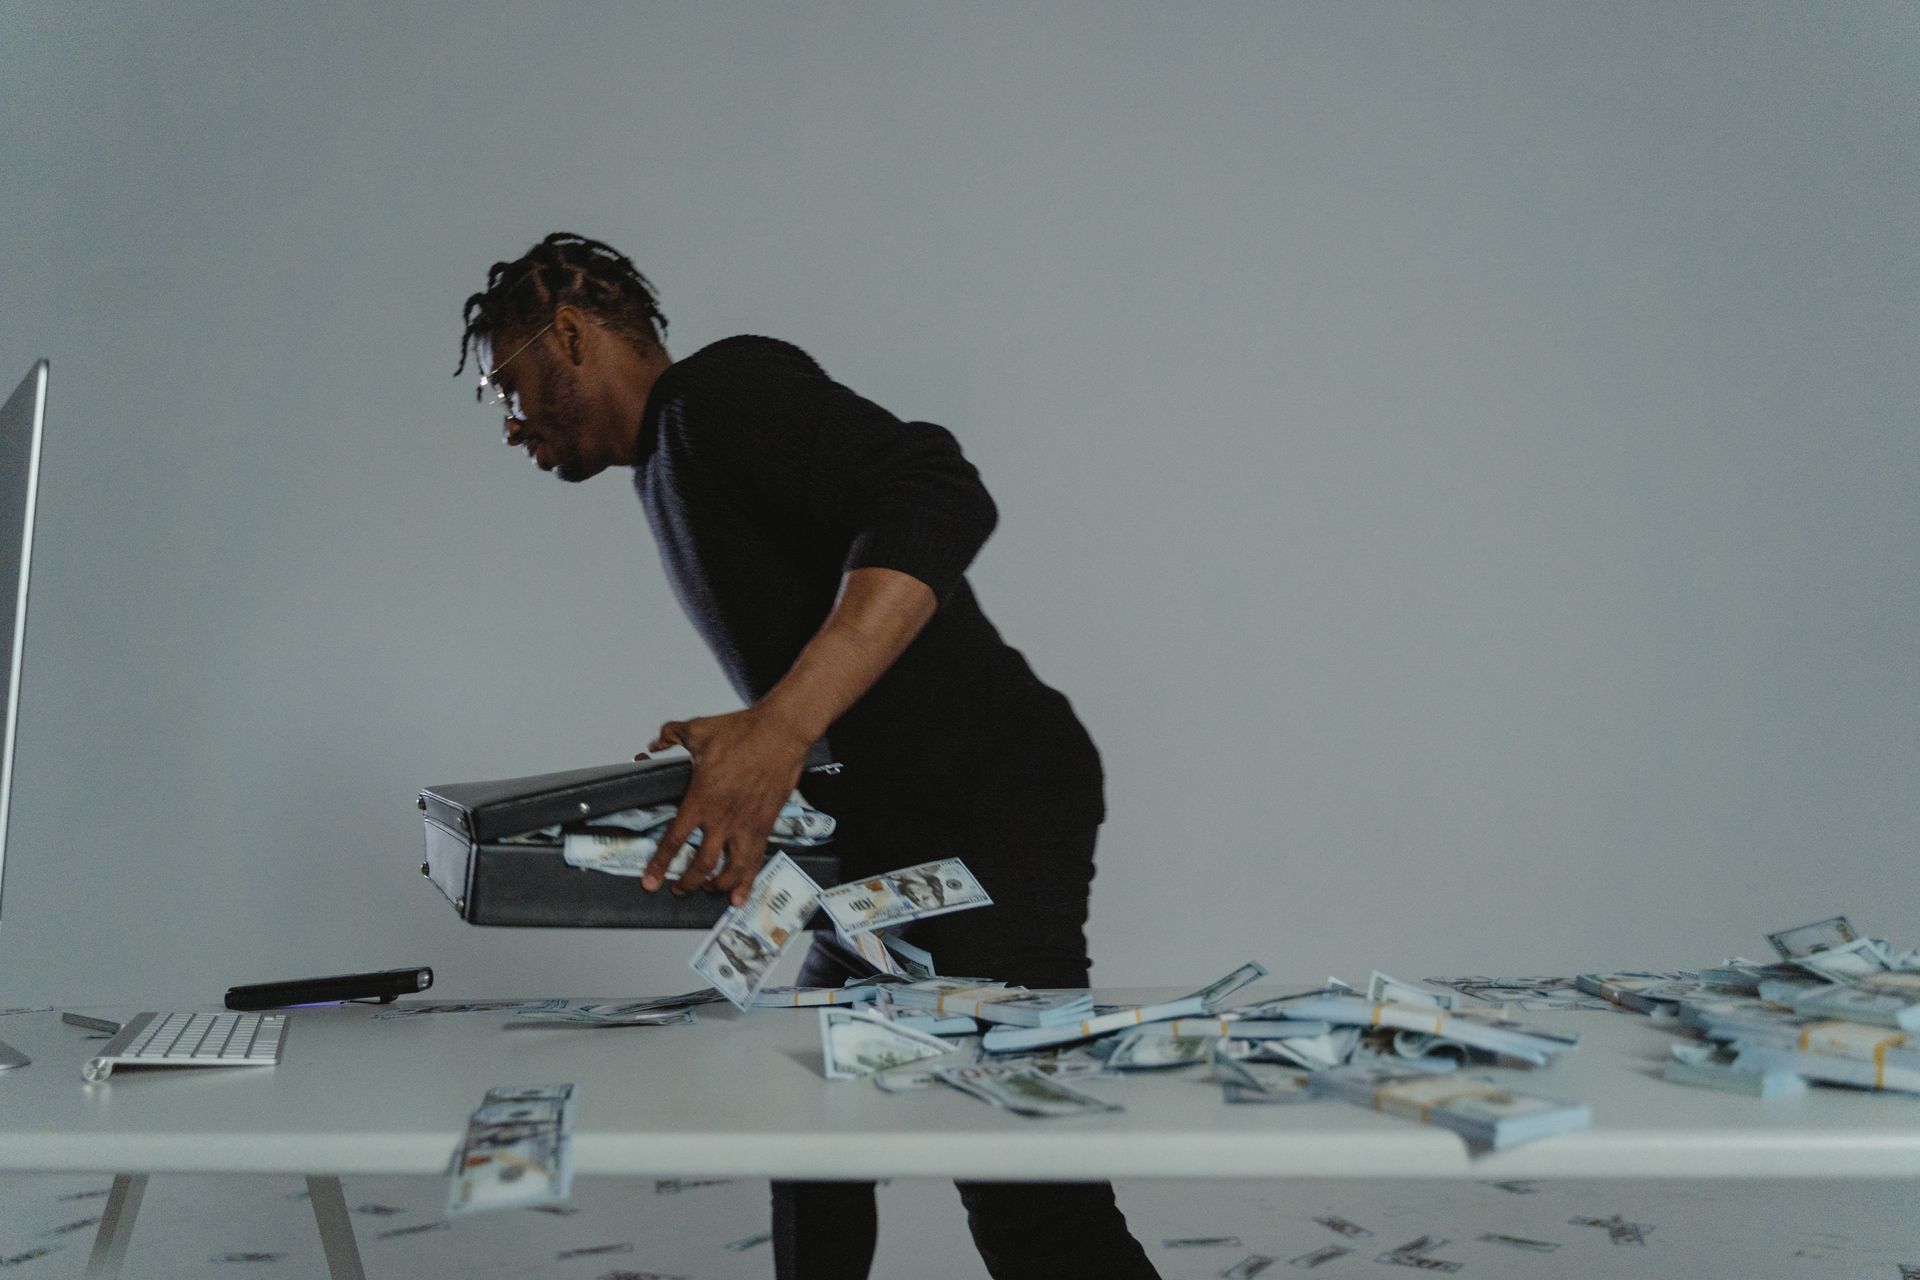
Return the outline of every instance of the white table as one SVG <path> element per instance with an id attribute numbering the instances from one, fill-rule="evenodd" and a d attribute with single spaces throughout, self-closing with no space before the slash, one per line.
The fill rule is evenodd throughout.
<path id="1" fill-rule="evenodd" d="M 927 1177 L 1030 1181 L 1135 1178 L 1891 1178 L 1920 1177 L 1920 1098 L 1815 1085 L 1800 1097 L 1760 1100 L 1670 1084 L 1658 1076 L 1673 1035 L 1645 1018 L 1606 1010 L 1527 1014 L 1529 1024 L 1581 1034 L 1583 1043 L 1546 1068 L 1491 1071 L 1518 1089 L 1592 1103 L 1592 1129 L 1474 1158 L 1451 1132 L 1347 1105 L 1228 1106 L 1200 1069 L 1087 1082 L 1087 1090 L 1126 1105 L 1126 1112 L 1053 1120 L 1021 1119 L 946 1089 L 887 1095 L 865 1081 L 827 1081 L 821 1074 L 815 1010 L 739 1012 L 721 1003 L 699 1008 L 697 1025 L 607 1030 L 506 1030 L 504 1012 L 379 1020 L 380 1005 L 293 1009 L 280 1065 L 270 1068 L 117 1069 L 105 1084 L 86 1085 L 79 1066 L 100 1044 L 50 1012 L 0 1018 L 0 1032 L 34 1062 L 0 1075 L 0 1170 L 117 1175 L 87 1274 L 117 1276 L 147 1175 L 158 1172 L 305 1174 L 332 1274 L 339 1280 L 363 1276 L 338 1178 L 350 1174 L 445 1174 L 470 1112 L 492 1085 L 568 1081 L 575 1083 L 574 1163 L 577 1175 L 836 1179 Z M 1171 989 L 1097 989 L 1101 1003 L 1142 1002 L 1184 994 Z M 1301 988 L 1263 982 L 1235 998 L 1250 1000 Z M 121 1022 L 139 1009 L 77 1009 Z"/>

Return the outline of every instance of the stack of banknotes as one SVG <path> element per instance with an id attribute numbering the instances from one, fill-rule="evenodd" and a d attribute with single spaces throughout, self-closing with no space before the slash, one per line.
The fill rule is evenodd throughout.
<path id="1" fill-rule="evenodd" d="M 827 913 L 840 935 L 889 976 L 904 976 L 901 960 L 931 972 L 930 956 L 902 940 L 882 938 L 882 931 L 932 916 L 993 905 L 990 896 L 958 859 L 942 859 L 823 889 L 783 852 L 767 860 L 742 906 L 729 908 L 704 937 L 688 964 L 740 1009 L 751 1008 L 779 957 L 802 933 L 817 908 Z"/>
<path id="2" fill-rule="evenodd" d="M 455 1155 L 448 1205 L 449 1215 L 563 1202 L 569 1197 L 572 1179 L 571 1130 L 573 1111 L 573 1084 L 501 1086 L 488 1090 L 482 1105 L 471 1114 L 462 1142 Z"/>
<path id="3" fill-rule="evenodd" d="M 1736 957 L 1697 971 L 1584 974 L 1575 978 L 1580 988 L 1633 1010 L 1674 1023 L 1688 1038 L 1674 1042 L 1664 1076 L 1675 1082 L 1764 1097 L 1798 1094 L 1809 1081 L 1920 1094 L 1920 1035 L 1920 979 L 1920 949 L 1896 949 L 1887 940 L 1864 936 L 1845 916 L 1836 916 L 1766 935 L 1777 957 L 1763 962 Z"/>

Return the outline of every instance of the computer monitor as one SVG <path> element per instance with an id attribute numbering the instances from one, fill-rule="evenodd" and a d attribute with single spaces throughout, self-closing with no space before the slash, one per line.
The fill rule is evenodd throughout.
<path id="1" fill-rule="evenodd" d="M 30 569 L 49 364 L 43 359 L 37 362 L 0 409 L 0 658 L 7 666 L 4 727 L 0 732 L 0 907 L 4 907 L 4 876 L 14 776 L 15 750 Z M 0 1069 L 27 1064 L 27 1058 L 0 1041 Z"/>

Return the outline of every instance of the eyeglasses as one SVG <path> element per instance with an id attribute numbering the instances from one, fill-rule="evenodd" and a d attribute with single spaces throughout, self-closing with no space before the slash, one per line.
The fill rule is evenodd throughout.
<path id="1" fill-rule="evenodd" d="M 477 393 L 490 410 L 497 411 L 505 417 L 519 421 L 520 417 L 514 397 L 510 395 L 494 380 L 501 369 L 526 350 L 548 330 L 552 328 L 555 321 L 551 320 L 509 356 L 495 364 L 490 372 L 479 379 L 479 389 Z M 492 392 L 491 399 L 487 398 L 483 393 L 490 388 Z"/>

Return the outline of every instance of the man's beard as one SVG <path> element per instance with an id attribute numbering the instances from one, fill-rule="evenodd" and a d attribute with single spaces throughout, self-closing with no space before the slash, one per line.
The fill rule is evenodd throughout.
<path id="1" fill-rule="evenodd" d="M 554 369 L 551 374 L 547 397 L 551 406 L 550 412 L 557 421 L 572 424 L 573 429 L 564 440 L 554 440 L 553 444 L 562 451 L 552 470 L 557 477 L 570 483 L 579 483 L 599 473 L 605 467 L 587 463 L 579 457 L 579 430 L 586 417 L 586 404 L 571 373 L 563 369 Z"/>

